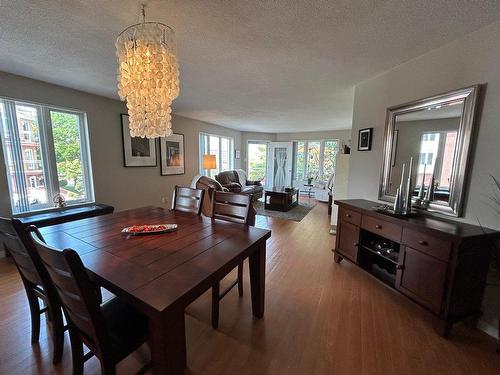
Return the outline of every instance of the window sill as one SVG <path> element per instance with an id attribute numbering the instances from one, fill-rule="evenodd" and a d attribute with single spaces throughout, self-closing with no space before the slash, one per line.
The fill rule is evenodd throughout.
<path id="1" fill-rule="evenodd" d="M 70 209 L 86 207 L 96 205 L 96 201 L 91 201 L 93 202 L 78 203 L 64 206 L 65 207 L 50 207 L 46 208 L 36 209 L 30 211 L 12 215 L 13 218 L 21 218 L 30 216 L 35 215 L 47 213 L 52 213 L 69 210 Z"/>
<path id="2" fill-rule="evenodd" d="M 83 205 L 77 205 L 61 208 L 55 208 L 51 210 L 45 210 L 41 212 L 32 213 L 22 217 L 16 218 L 26 227 L 33 225 L 40 227 L 48 226 L 98 216 L 112 213 L 114 211 L 114 207 L 108 205 L 96 203 L 88 203 Z"/>

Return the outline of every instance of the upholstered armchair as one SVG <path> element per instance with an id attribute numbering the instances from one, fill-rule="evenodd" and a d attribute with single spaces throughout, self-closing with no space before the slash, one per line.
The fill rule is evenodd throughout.
<path id="1" fill-rule="evenodd" d="M 215 176 L 216 180 L 221 184 L 221 186 L 227 189 L 231 192 L 241 193 L 251 195 L 254 202 L 263 196 L 263 189 L 262 184 L 258 181 L 253 181 L 247 180 L 247 175 L 245 171 L 238 169 L 239 170 L 224 171 Z"/>

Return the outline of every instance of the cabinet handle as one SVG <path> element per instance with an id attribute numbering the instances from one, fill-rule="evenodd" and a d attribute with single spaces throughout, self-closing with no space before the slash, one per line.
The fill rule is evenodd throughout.
<path id="1" fill-rule="evenodd" d="M 426 246 L 428 245 L 428 242 L 423 240 L 421 240 L 417 242 L 421 245 Z"/>
<path id="2" fill-rule="evenodd" d="M 354 243 L 354 246 L 357 247 L 359 246 L 359 243 L 355 242 L 357 243 Z"/>
<path id="3" fill-rule="evenodd" d="M 402 264 L 398 264 L 396 267 L 397 270 L 403 270 L 404 269 L 404 265 Z"/>
<path id="4" fill-rule="evenodd" d="M 378 229 L 382 229 L 382 226 L 377 224 L 376 226 L 375 224 L 375 228 Z"/>
<path id="5" fill-rule="evenodd" d="M 351 215 L 349 214 L 344 215 L 348 218 L 351 218 Z"/>

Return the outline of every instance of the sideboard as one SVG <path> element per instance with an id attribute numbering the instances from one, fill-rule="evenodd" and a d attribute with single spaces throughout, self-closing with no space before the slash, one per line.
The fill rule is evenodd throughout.
<path id="1" fill-rule="evenodd" d="M 494 242 L 499 238 L 499 232 L 473 225 L 436 217 L 424 213 L 408 217 L 394 216 L 381 211 L 380 203 L 359 199 L 334 201 L 339 206 L 338 215 L 336 246 L 334 253 L 335 262 L 339 263 L 344 259 L 352 262 L 431 312 L 437 317 L 437 327 L 443 336 L 447 336 L 455 322 L 464 321 L 475 324 L 481 313 L 481 303 Z"/>

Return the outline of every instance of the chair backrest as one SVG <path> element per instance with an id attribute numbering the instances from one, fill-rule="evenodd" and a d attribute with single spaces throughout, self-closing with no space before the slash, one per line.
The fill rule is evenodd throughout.
<path id="1" fill-rule="evenodd" d="M 22 277 L 26 280 L 35 285 L 42 285 L 42 282 L 39 270 L 40 270 L 40 263 L 36 264 L 37 260 L 32 257 L 23 243 L 15 229 L 12 220 L 7 218 L 0 218 L 0 245 L 3 245 L 4 249 L 10 253 Z"/>
<path id="2" fill-rule="evenodd" d="M 251 196 L 244 194 L 225 192 L 215 191 L 212 200 L 212 218 L 238 223 L 248 224 L 249 214 L 251 206 Z"/>
<path id="3" fill-rule="evenodd" d="M 77 330 L 79 335 L 85 344 L 95 353 L 103 353 L 111 348 L 100 304 L 100 298 L 96 292 L 96 286 L 91 280 L 78 254 L 72 249 L 60 250 L 47 245 L 36 227 L 31 225 L 28 230 L 35 247 L 56 289 L 70 327 Z"/>
<path id="4" fill-rule="evenodd" d="M 202 214 L 201 213 L 205 190 L 201 189 L 194 189 L 194 188 L 175 186 L 174 203 L 174 210 L 184 212 L 192 213 L 198 215 Z"/>

